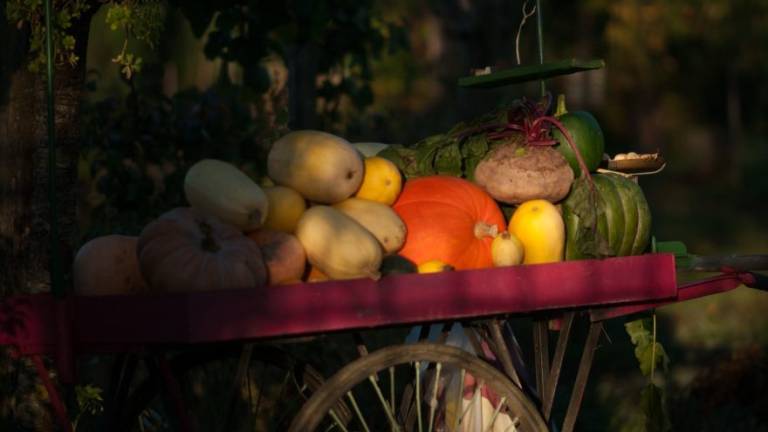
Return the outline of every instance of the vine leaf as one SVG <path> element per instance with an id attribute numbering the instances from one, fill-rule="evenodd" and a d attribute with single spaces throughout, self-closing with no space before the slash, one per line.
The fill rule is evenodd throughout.
<path id="1" fill-rule="evenodd" d="M 662 345 L 658 341 L 647 345 L 636 346 L 635 351 L 635 355 L 638 361 L 641 372 L 646 376 L 650 376 L 652 369 L 656 368 L 660 365 L 666 371 L 669 363 L 669 359 Z"/>
<path id="2" fill-rule="evenodd" d="M 653 369 L 660 367 L 664 370 L 668 370 L 669 359 L 664 348 L 659 342 L 655 341 L 652 332 L 652 324 L 650 319 L 639 319 L 625 324 L 625 328 L 635 347 L 634 353 L 638 361 L 641 372 L 646 376 L 650 376 Z"/>

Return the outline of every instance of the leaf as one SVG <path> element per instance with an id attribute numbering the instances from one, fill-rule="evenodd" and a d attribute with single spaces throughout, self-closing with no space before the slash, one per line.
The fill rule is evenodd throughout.
<path id="1" fill-rule="evenodd" d="M 641 394 L 641 406 L 645 419 L 645 432 L 666 432 L 672 430 L 671 423 L 663 403 L 663 393 L 661 389 L 652 383 L 649 383 L 643 390 Z"/>
<path id="2" fill-rule="evenodd" d="M 659 365 L 663 370 L 667 370 L 669 362 L 669 359 L 663 347 L 659 342 L 642 345 L 638 345 L 635 349 L 635 355 L 639 363 L 640 369 L 643 374 L 647 376 L 651 374 L 652 369 L 658 369 Z"/>
<path id="3" fill-rule="evenodd" d="M 389 160 L 395 164 L 405 176 L 406 178 L 417 177 L 420 175 L 416 166 L 416 150 L 397 144 L 389 146 L 376 155 Z"/>
<path id="4" fill-rule="evenodd" d="M 654 342 L 652 331 L 652 323 L 651 319 L 645 318 L 626 323 L 625 326 L 626 331 L 635 347 L 635 355 L 638 361 L 641 372 L 646 376 L 650 375 L 652 369 L 657 369 L 660 367 L 664 370 L 668 370 L 669 359 L 664 348 L 658 341 Z"/>
<path id="5" fill-rule="evenodd" d="M 461 142 L 461 154 L 464 158 L 463 171 L 464 177 L 470 180 L 474 180 L 474 172 L 476 167 L 489 151 L 489 146 L 487 137 L 483 134 L 471 136 Z"/>
<path id="6" fill-rule="evenodd" d="M 597 220 L 603 211 L 602 207 L 595 202 L 593 196 L 593 192 L 586 178 L 580 177 L 573 182 L 569 195 L 562 205 L 569 211 L 578 217 L 580 222 L 578 226 L 577 232 L 573 234 L 573 240 L 582 256 L 590 258 L 601 258 L 615 255 L 609 246 L 606 238 L 597 230 Z M 595 197 L 599 200 L 599 196 Z"/>
<path id="7" fill-rule="evenodd" d="M 436 173 L 460 177 L 462 174 L 462 160 L 461 153 L 458 142 L 453 139 L 453 143 L 443 147 L 438 150 L 435 157 L 434 168 Z"/>
<path id="8" fill-rule="evenodd" d="M 647 318 L 643 319 L 640 319 L 626 323 L 625 324 L 625 329 L 627 333 L 630 337 L 633 345 L 646 345 L 650 343 L 652 339 L 652 334 L 646 326 L 646 322 L 651 320 Z"/>

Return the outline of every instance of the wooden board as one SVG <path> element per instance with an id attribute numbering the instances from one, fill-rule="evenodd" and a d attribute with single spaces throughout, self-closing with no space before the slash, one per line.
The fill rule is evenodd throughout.
<path id="1" fill-rule="evenodd" d="M 9 298 L 0 303 L 0 344 L 14 344 L 24 353 L 53 353 L 62 330 L 70 326 L 75 352 L 121 351 L 142 344 L 196 343 L 294 336 L 355 329 L 434 322 L 445 320 L 581 308 L 593 306 L 663 301 L 677 296 L 674 254 L 649 254 L 640 256 L 428 274 L 392 275 L 376 281 L 368 279 L 289 285 L 256 290 L 220 291 L 178 294 L 88 297 L 69 298 L 64 305 L 47 295 L 34 295 Z M 56 314 L 57 309 L 70 312 Z"/>

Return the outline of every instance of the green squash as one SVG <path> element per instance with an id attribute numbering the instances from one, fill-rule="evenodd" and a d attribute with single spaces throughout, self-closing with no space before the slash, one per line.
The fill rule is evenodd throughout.
<path id="1" fill-rule="evenodd" d="M 568 112 L 565 107 L 565 98 L 561 94 L 558 98 L 558 106 L 555 116 L 568 131 L 572 138 L 574 143 L 590 172 L 595 171 L 601 163 L 605 145 L 603 132 L 596 119 L 591 113 L 584 111 Z M 552 132 L 553 137 L 558 143 L 554 148 L 563 155 L 573 170 L 575 177 L 579 176 L 581 172 L 576 156 L 563 134 L 555 127 Z"/>
<path id="2" fill-rule="evenodd" d="M 417 265 L 401 255 L 395 254 L 386 256 L 383 259 L 379 270 L 382 275 L 383 276 L 398 274 L 417 273 Z"/>
<path id="3" fill-rule="evenodd" d="M 634 181 L 623 176 L 612 174 L 593 174 L 592 178 L 598 193 L 596 233 L 590 234 L 578 214 L 578 209 L 586 203 L 577 202 L 587 195 L 572 192 L 563 203 L 563 216 L 566 227 L 566 239 L 565 256 L 567 260 L 585 259 L 606 256 L 624 256 L 642 254 L 646 249 L 650 240 L 651 215 L 649 206 L 640 186 Z"/>

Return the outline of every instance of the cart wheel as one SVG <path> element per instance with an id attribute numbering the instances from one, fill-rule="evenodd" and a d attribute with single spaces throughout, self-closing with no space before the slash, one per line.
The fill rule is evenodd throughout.
<path id="1" fill-rule="evenodd" d="M 277 345 L 262 344 L 251 346 L 252 351 L 245 355 L 249 347 L 241 344 L 228 344 L 217 346 L 184 350 L 169 358 L 167 365 L 177 383 L 183 406 L 187 419 L 181 419 L 164 391 L 168 390 L 164 384 L 158 365 L 148 361 L 149 375 L 136 386 L 121 408 L 116 430 L 126 432 L 141 431 L 184 430 L 183 423 L 187 420 L 193 425 L 195 430 L 218 431 L 272 431 L 285 430 L 292 418 L 314 391 L 322 386 L 324 379 L 311 365 L 298 359 Z M 243 371 L 245 376 L 236 376 Z"/>
<path id="2" fill-rule="evenodd" d="M 384 348 L 360 358 L 345 366 L 312 395 L 293 420 L 289 432 L 305 432 L 319 430 L 364 431 L 538 431 L 548 431 L 547 426 L 536 406 L 500 371 L 481 359 L 456 347 L 430 343 L 417 343 Z M 346 402 L 352 413 L 336 412 L 340 402 Z"/>

